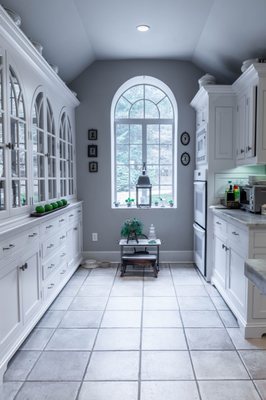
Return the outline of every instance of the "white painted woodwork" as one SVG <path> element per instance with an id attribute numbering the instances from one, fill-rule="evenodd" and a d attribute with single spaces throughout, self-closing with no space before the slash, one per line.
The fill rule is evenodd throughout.
<path id="1" fill-rule="evenodd" d="M 213 240 L 210 246 L 213 251 L 213 266 L 211 278 L 211 282 L 215 285 L 226 302 L 236 317 L 245 337 L 250 338 L 254 338 L 259 337 L 266 332 L 266 296 L 262 295 L 258 289 L 244 276 L 244 264 L 246 258 L 262 258 L 266 259 L 266 250 L 265 246 L 266 240 L 266 225 L 247 225 L 235 222 L 228 217 L 214 215 L 213 222 Z"/>
<path id="2" fill-rule="evenodd" d="M 205 168 L 211 171 L 219 171 L 234 167 L 234 136 L 235 122 L 234 118 L 235 112 L 235 95 L 231 86 L 219 85 L 207 85 L 201 87 L 191 102 L 192 107 L 196 109 L 196 168 Z"/>

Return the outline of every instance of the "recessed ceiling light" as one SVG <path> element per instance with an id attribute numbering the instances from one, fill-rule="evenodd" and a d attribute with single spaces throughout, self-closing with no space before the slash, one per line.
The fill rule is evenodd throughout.
<path id="1" fill-rule="evenodd" d="M 136 27 L 139 32 L 147 32 L 150 28 L 150 26 L 146 25 L 139 25 Z"/>

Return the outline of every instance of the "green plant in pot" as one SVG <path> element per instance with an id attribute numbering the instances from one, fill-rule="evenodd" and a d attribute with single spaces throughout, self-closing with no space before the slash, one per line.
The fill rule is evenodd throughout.
<path id="1" fill-rule="evenodd" d="M 132 219 L 127 219 L 124 223 L 121 228 L 121 236 L 127 238 L 127 244 L 129 240 L 136 240 L 137 244 L 138 242 L 138 236 L 140 236 L 142 235 L 143 225 L 141 221 L 135 218 L 130 218 Z"/>
<path id="2" fill-rule="evenodd" d="M 174 203 L 173 200 L 169 200 L 168 202 L 170 207 L 173 207 Z"/>
<path id="3" fill-rule="evenodd" d="M 135 200 L 134 199 L 129 197 L 129 199 L 128 197 L 125 201 L 127 205 L 127 207 L 131 207 L 131 206 Z"/>

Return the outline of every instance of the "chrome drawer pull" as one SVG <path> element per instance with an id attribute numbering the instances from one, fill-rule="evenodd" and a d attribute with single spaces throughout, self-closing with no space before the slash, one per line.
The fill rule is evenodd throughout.
<path id="1" fill-rule="evenodd" d="M 46 226 L 46 229 L 49 229 L 53 227 L 53 225 L 50 225 Z"/>
<path id="2" fill-rule="evenodd" d="M 218 225 L 220 225 L 222 224 L 218 221 L 216 221 L 217 226 Z"/>
<path id="3" fill-rule="evenodd" d="M 60 240 L 64 239 L 66 236 L 64 235 L 60 237 Z"/>
<path id="4" fill-rule="evenodd" d="M 47 268 L 49 269 L 53 268 L 55 265 L 56 264 L 52 264 Z"/>
<path id="5" fill-rule="evenodd" d="M 28 264 L 26 263 L 19 268 L 23 271 L 27 269 L 28 268 Z"/>
<path id="6" fill-rule="evenodd" d="M 37 233 L 34 232 L 34 233 L 28 235 L 29 239 L 30 238 L 37 236 Z"/>
<path id="7" fill-rule="evenodd" d="M 59 222 L 64 222 L 66 220 L 64 219 L 60 219 Z"/>
<path id="8" fill-rule="evenodd" d="M 49 244 L 51 245 L 47 246 L 47 249 L 53 248 L 54 246 L 54 244 Z"/>
<path id="9" fill-rule="evenodd" d="M 54 287 L 54 283 L 53 283 L 49 285 L 48 288 L 48 289 L 52 289 Z"/>
<path id="10" fill-rule="evenodd" d="M 9 244 L 8 247 L 4 247 L 3 250 L 6 251 L 4 250 L 9 250 L 15 247 L 15 245 L 13 244 Z"/>
<path id="11" fill-rule="evenodd" d="M 234 231 L 231 233 L 236 236 L 240 236 L 238 235 L 240 234 Z"/>
<path id="12" fill-rule="evenodd" d="M 71 214 L 70 213 L 69 217 L 73 217 L 75 215 Z"/>

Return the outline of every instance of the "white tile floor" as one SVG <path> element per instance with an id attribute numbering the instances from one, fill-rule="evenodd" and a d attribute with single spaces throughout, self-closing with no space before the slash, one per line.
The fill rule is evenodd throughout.
<path id="1" fill-rule="evenodd" d="M 116 267 L 100 268 L 90 271 L 83 269 L 78 270 L 11 361 L 4 378 L 4 383 L 0 388 L 0 400 L 107 400 L 222 400 L 266 400 L 266 339 L 246 340 L 242 337 L 235 319 L 215 288 L 206 283 L 192 265 L 163 265 L 157 280 L 149 272 L 139 269 L 121 279 Z"/>

